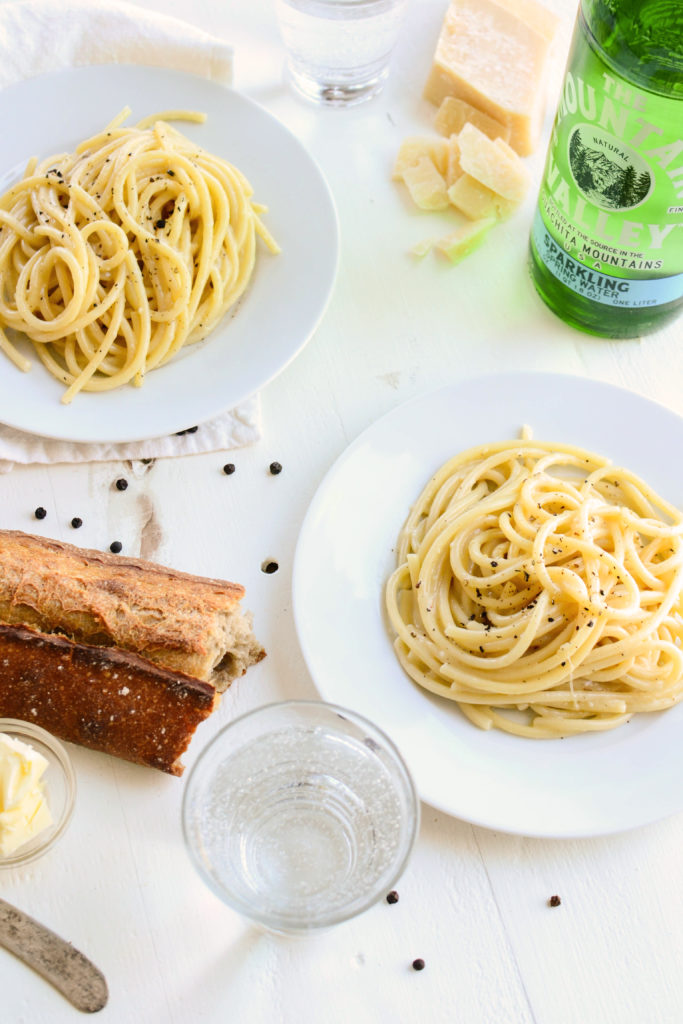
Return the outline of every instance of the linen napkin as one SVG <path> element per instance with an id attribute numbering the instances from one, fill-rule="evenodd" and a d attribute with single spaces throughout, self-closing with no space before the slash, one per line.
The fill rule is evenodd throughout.
<path id="1" fill-rule="evenodd" d="M 231 45 L 177 18 L 145 10 L 123 0 L 22 0 L 0 4 L 0 87 L 53 70 L 93 64 L 132 63 L 161 66 L 196 74 L 229 86 L 233 72 L 233 51 Z M 255 395 L 235 409 L 199 426 L 198 430 L 146 441 L 114 445 L 68 443 L 30 435 L 0 424 L 0 472 L 8 472 L 16 464 L 95 461 L 153 458 L 243 447 L 261 436 L 260 400 Z"/>

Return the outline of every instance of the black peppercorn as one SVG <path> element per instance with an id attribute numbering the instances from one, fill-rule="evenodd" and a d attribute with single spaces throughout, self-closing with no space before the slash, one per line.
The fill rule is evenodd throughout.
<path id="1" fill-rule="evenodd" d="M 75 529 L 81 528 L 83 520 L 79 517 L 74 517 L 71 521 L 71 526 Z"/>
<path id="2" fill-rule="evenodd" d="M 387 903 L 394 904 L 398 902 L 399 898 L 398 892 L 396 890 L 392 890 L 387 894 L 386 899 Z"/>
<path id="3" fill-rule="evenodd" d="M 235 472 L 236 466 L 232 463 L 228 463 L 223 466 L 223 472 L 227 475 L 231 475 Z"/>
<path id="4" fill-rule="evenodd" d="M 425 961 L 421 958 L 417 958 L 412 962 L 412 966 L 414 970 L 419 971 L 423 970 L 425 967 Z"/>
<path id="5" fill-rule="evenodd" d="M 551 896 L 548 900 L 548 905 L 551 907 L 556 907 L 561 905 L 561 899 L 559 895 L 556 894 Z"/>
<path id="6" fill-rule="evenodd" d="M 269 470 L 272 475 L 277 475 L 282 472 L 282 466 L 279 462 L 275 461 L 269 465 Z"/>
<path id="7" fill-rule="evenodd" d="M 115 541 L 110 544 L 110 548 L 111 552 L 116 553 L 121 552 L 122 548 L 122 543 L 119 541 Z"/>
<path id="8" fill-rule="evenodd" d="M 267 574 L 273 574 L 278 570 L 279 566 L 277 562 L 273 561 L 267 561 L 262 564 L 262 571 Z"/>
<path id="9" fill-rule="evenodd" d="M 36 519 L 41 520 L 47 517 L 47 512 L 45 508 L 39 506 L 35 510 L 34 514 Z"/>
<path id="10" fill-rule="evenodd" d="M 124 478 L 118 478 L 115 483 L 116 489 L 120 491 L 125 491 L 128 486 L 128 481 Z"/>

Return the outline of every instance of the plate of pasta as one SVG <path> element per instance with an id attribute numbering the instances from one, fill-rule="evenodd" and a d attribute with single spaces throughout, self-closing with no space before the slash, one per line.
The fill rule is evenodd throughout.
<path id="1" fill-rule="evenodd" d="M 541 373 L 511 373 L 464 381 L 412 400 L 371 425 L 330 468 L 306 514 L 296 551 L 293 581 L 295 621 L 304 658 L 323 699 L 351 707 L 382 726 L 400 747 L 426 803 L 476 825 L 531 836 L 566 837 L 608 834 L 648 823 L 683 809 L 679 780 L 683 764 L 683 485 L 671 462 L 683 439 L 683 421 L 675 413 L 635 393 L 590 379 Z"/>
<path id="2" fill-rule="evenodd" d="M 198 77 L 162 68 L 114 65 L 71 69 L 26 80 L 1 91 L 0 106 L 7 129 L 0 139 L 0 383 L 3 395 L 0 417 L 8 426 L 52 438 L 88 442 L 119 442 L 161 436 L 191 427 L 239 405 L 277 375 L 309 340 L 323 316 L 333 288 L 338 260 L 338 223 L 333 199 L 321 171 L 300 141 L 270 113 L 237 91 Z"/>

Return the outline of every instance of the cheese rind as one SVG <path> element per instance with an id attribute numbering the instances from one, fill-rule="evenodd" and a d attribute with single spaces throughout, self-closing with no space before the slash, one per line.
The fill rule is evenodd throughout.
<path id="1" fill-rule="evenodd" d="M 559 20 L 534 0 L 462 0 L 461 0 L 451 0 L 443 22 L 432 65 L 424 90 L 424 98 L 439 106 L 447 95 L 459 98 L 510 128 L 510 145 L 521 155 L 531 154 L 538 143 L 545 113 L 550 58 L 553 51 Z"/>

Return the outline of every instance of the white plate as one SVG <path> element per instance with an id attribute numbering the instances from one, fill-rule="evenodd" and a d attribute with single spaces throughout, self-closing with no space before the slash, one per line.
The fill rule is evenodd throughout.
<path id="1" fill-rule="evenodd" d="M 142 389 L 127 386 L 113 392 L 81 394 L 67 407 L 60 404 L 62 388 L 34 357 L 31 373 L 23 374 L 0 354 L 0 420 L 16 428 L 49 437 L 77 441 L 127 441 L 168 434 L 206 420 L 234 406 L 261 388 L 288 364 L 309 339 L 323 315 L 333 287 L 338 259 L 338 225 L 333 200 L 322 174 L 301 143 L 274 117 L 243 95 L 216 83 L 172 70 L 131 66 L 96 66 L 63 71 L 25 81 L 0 90 L 0 188 L 3 192 L 22 172 L 29 156 L 46 157 L 69 149 L 106 125 L 126 104 L 132 108 L 130 123 L 150 114 L 172 108 L 198 109 L 209 115 L 203 125 L 180 123 L 180 129 L 204 148 L 227 159 L 245 173 L 254 188 L 255 199 L 269 206 L 265 221 L 283 250 L 275 258 L 262 249 L 250 287 L 233 315 L 229 314 L 206 341 L 186 349 L 167 365 L 149 374 Z"/>
<path id="2" fill-rule="evenodd" d="M 547 374 L 506 374 L 469 380 L 413 400 L 378 420 L 353 443 L 327 473 L 305 517 L 296 551 L 293 583 L 295 621 L 305 660 L 323 699 L 354 709 L 380 725 L 399 746 L 414 776 L 421 798 L 435 807 L 470 822 L 506 832 L 549 837 L 589 836 L 619 831 L 662 818 L 683 808 L 683 703 L 663 713 L 640 715 L 614 731 L 559 740 L 530 740 L 495 731 L 483 732 L 467 721 L 455 704 L 421 689 L 399 667 L 384 620 L 382 588 L 394 565 L 393 545 L 410 507 L 433 472 L 450 456 L 472 445 L 513 438 L 526 423 L 538 439 L 579 445 L 605 455 L 641 475 L 674 504 L 683 506 L 683 478 L 677 467 L 683 445 L 683 421 L 672 412 L 633 393 L 587 379 Z"/>

